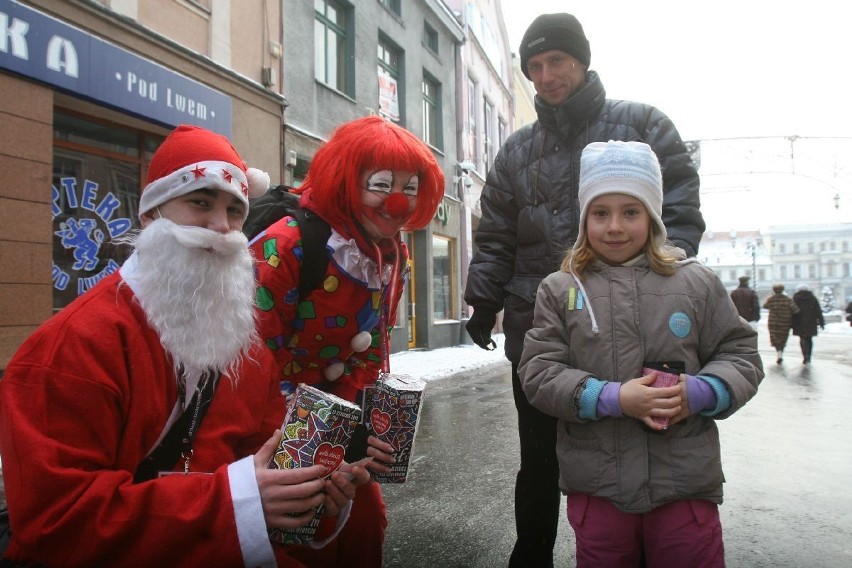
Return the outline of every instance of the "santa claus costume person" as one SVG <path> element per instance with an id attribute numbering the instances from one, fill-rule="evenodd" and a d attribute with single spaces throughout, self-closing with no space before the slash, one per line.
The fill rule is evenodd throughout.
<path id="1" fill-rule="evenodd" d="M 269 352 L 259 344 L 255 324 L 253 265 L 241 229 L 248 210 L 248 195 L 266 190 L 269 177 L 247 167 L 225 137 L 195 126 L 178 126 L 152 156 L 139 206 L 142 229 L 133 243 L 134 252 L 117 273 L 112 274 L 43 324 L 15 353 L 0 383 L 0 442 L 12 535 L 6 558 L 17 564 L 71 567 L 112 566 L 302 566 L 268 541 L 268 527 L 294 528 L 308 523 L 322 502 L 332 514 L 347 507 L 357 485 L 369 482 L 369 473 L 359 468 L 324 479 L 322 466 L 293 470 L 272 470 L 265 467 L 278 442 L 285 409 Z M 167 471 L 147 471 L 143 464 L 173 424 L 186 425 L 181 456 Z"/>

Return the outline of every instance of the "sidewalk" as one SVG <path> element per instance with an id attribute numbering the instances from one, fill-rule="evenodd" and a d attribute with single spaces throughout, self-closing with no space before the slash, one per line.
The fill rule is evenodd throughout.
<path id="1" fill-rule="evenodd" d="M 487 351 L 475 345 L 462 345 L 432 350 L 412 350 L 392 354 L 390 358 L 390 373 L 407 374 L 411 376 L 428 382 L 441 379 L 468 378 L 473 374 L 490 373 L 502 366 L 508 367 L 509 363 L 504 354 L 504 334 L 499 334 L 492 337 L 498 345 L 493 351 Z"/>

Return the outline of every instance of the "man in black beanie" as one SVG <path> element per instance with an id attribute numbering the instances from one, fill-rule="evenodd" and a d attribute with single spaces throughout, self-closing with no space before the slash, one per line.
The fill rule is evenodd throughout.
<path id="1" fill-rule="evenodd" d="M 589 142 L 617 140 L 649 143 L 661 162 L 664 190 L 662 218 L 670 241 L 694 257 L 705 226 L 699 207 L 699 181 L 697 170 L 672 121 L 655 107 L 641 103 L 608 99 L 598 73 L 589 69 L 591 51 L 581 23 L 571 14 L 544 14 L 535 19 L 525 33 L 519 49 L 521 69 L 534 86 L 537 121 L 518 130 L 506 140 L 489 171 L 481 199 L 482 215 L 475 237 L 477 250 L 470 264 L 464 300 L 475 309 L 466 329 L 476 344 L 485 349 L 495 348 L 491 336 L 498 312 L 504 309 L 505 354 L 512 364 L 512 380 L 519 427 L 521 462 L 515 489 L 516 540 L 509 567 L 552 567 L 560 504 L 559 474 L 556 456 L 556 419 L 531 407 L 523 393 L 517 371 L 525 334 L 531 328 L 537 286 L 546 275 L 558 269 L 565 251 L 572 247 L 579 231 L 578 183 L 581 151 Z"/>

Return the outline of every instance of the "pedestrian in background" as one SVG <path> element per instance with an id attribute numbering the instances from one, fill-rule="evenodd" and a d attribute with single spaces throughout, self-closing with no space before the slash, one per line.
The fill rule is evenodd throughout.
<path id="1" fill-rule="evenodd" d="M 538 289 L 533 326 L 527 333 L 519 368 L 525 394 L 533 406 L 557 419 L 560 488 L 567 496 L 567 516 L 576 535 L 577 567 L 680 566 L 724 567 L 724 551 L 718 506 L 722 501 L 723 476 L 716 420 L 728 418 L 755 395 L 763 374 L 755 330 L 740 317 L 725 288 L 713 271 L 666 243 L 666 229 L 662 222 L 662 180 L 657 158 L 646 143 L 591 142 L 582 153 L 579 189 L 581 229 L 577 242 L 565 258 L 559 271 L 545 278 Z M 647 368 L 672 369 L 675 383 L 655 388 L 656 373 L 643 371 Z"/>
<path id="2" fill-rule="evenodd" d="M 256 259 L 261 337 L 271 347 L 280 371 L 279 379 L 291 388 L 304 382 L 352 402 L 362 403 L 364 388 L 375 383 L 381 371 L 389 366 L 389 335 L 408 274 L 408 254 L 400 231 L 421 229 L 430 223 L 443 196 L 444 176 L 430 148 L 409 131 L 374 115 L 341 124 L 314 156 L 305 181 L 299 189 L 301 207 L 325 221 L 332 228 L 325 249 L 328 258 L 321 287 L 299 294 L 303 232 L 297 220 L 287 215 L 258 235 L 250 245 Z M 358 488 L 349 520 L 335 540 L 320 550 L 307 546 L 292 546 L 289 552 L 310 566 L 381 568 L 387 518 L 385 504 L 377 482 Z M 367 468 L 385 474 L 393 462 L 393 446 L 372 436 L 367 439 L 367 455 L 374 458 Z"/>
<path id="3" fill-rule="evenodd" d="M 810 364 L 813 347 L 813 337 L 818 334 L 817 327 L 824 329 L 825 322 L 822 310 L 818 300 L 806 284 L 802 283 L 796 287 L 796 291 L 793 296 L 793 300 L 799 311 L 793 315 L 792 322 L 793 335 L 798 336 L 803 357 L 803 364 Z"/>
<path id="4" fill-rule="evenodd" d="M 749 287 L 749 283 L 750 277 L 742 275 L 739 279 L 739 286 L 731 292 L 731 298 L 735 305 L 740 316 L 751 324 L 754 329 L 757 329 L 758 322 L 760 318 L 760 305 L 757 293 Z"/>
<path id="5" fill-rule="evenodd" d="M 519 48 L 521 70 L 534 85 L 537 121 L 516 131 L 504 143 L 487 175 L 481 198 L 482 213 L 475 239 L 477 250 L 470 265 L 464 298 L 474 311 L 466 327 L 473 341 L 483 349 L 495 348 L 491 335 L 498 311 L 504 310 L 505 355 L 512 365 L 512 379 L 520 441 L 520 466 L 515 485 L 515 510 L 517 538 L 510 560 L 510 567 L 552 566 L 559 513 L 558 465 L 555 452 L 556 420 L 530 405 L 521 388 L 517 370 L 526 332 L 532 325 L 536 289 L 543 278 L 558 269 L 565 251 L 574 244 L 579 228 L 578 183 L 580 156 L 585 145 L 592 141 L 639 140 L 649 144 L 660 160 L 663 173 L 662 219 L 671 242 L 684 250 L 687 256 L 695 256 L 705 225 L 699 209 L 699 175 L 673 122 L 658 109 L 643 103 L 608 99 L 600 76 L 590 68 L 591 51 L 581 23 L 572 14 L 558 13 L 538 16 L 526 30 Z"/>
<path id="6" fill-rule="evenodd" d="M 778 283 L 772 286 L 773 293 L 765 302 L 763 307 L 769 310 L 768 319 L 768 326 L 770 337 L 770 343 L 775 350 L 777 355 L 776 364 L 783 364 L 783 352 L 787 343 L 792 325 L 793 314 L 798 312 L 798 308 L 791 298 L 784 293 L 785 288 L 783 284 Z"/>
<path id="7" fill-rule="evenodd" d="M 852 325 L 852 299 L 850 299 L 845 309 L 847 322 L 848 320 L 850 324 L 851 327 Z"/>
<path id="8" fill-rule="evenodd" d="M 125 264 L 40 326 L 13 356 L 0 383 L 0 441 L 12 535 L 6 558 L 15 565 L 63 567 L 124 566 L 303 566 L 269 541 L 268 528 L 297 528 L 310 522 L 323 501 L 332 515 L 347 507 L 357 486 L 369 483 L 369 473 L 361 468 L 336 472 L 326 482 L 322 465 L 292 471 L 267 468 L 278 443 L 286 411 L 270 354 L 258 339 L 255 322 L 253 265 L 241 228 L 247 214 L 249 191 L 262 192 L 269 186 L 269 176 L 247 167 L 226 138 L 199 127 L 183 125 L 175 129 L 153 154 L 138 209 L 142 229 Z M 150 457 L 167 454 L 167 446 L 176 448 L 171 459 Z M 176 442 L 160 446 L 165 437 Z"/>

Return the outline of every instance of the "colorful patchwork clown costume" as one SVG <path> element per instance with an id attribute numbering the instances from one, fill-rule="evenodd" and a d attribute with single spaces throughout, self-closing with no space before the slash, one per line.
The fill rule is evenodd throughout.
<path id="1" fill-rule="evenodd" d="M 301 207 L 327 221 L 332 230 L 325 248 L 330 259 L 321 287 L 300 294 L 299 287 L 302 258 L 302 233 L 297 219 L 288 216 L 271 225 L 250 243 L 256 262 L 261 336 L 275 356 L 283 385 L 309 384 L 356 403 L 365 386 L 373 384 L 382 370 L 388 368 L 389 332 L 396 319 L 397 308 L 408 273 L 408 253 L 401 239 L 401 231 L 424 228 L 432 219 L 443 195 L 444 177 L 429 147 L 406 130 L 378 117 L 365 117 L 341 125 L 315 155 L 305 182 L 299 189 Z M 385 506 L 377 483 L 359 487 L 349 521 L 335 542 L 318 551 L 298 546 L 291 553 L 310 565 L 381 566 L 384 531 L 387 525 Z"/>

